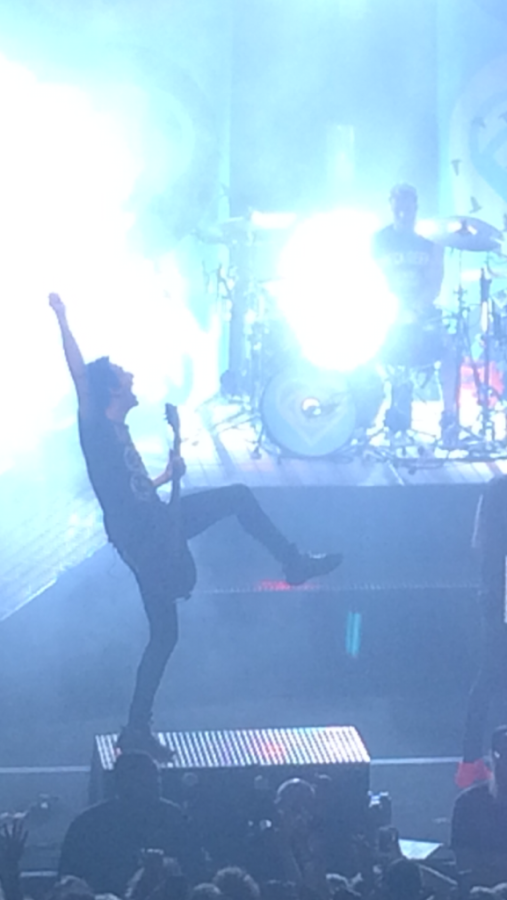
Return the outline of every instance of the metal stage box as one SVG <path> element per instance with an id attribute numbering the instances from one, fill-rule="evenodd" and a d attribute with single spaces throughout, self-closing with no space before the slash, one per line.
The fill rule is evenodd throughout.
<path id="1" fill-rule="evenodd" d="M 172 732 L 159 734 L 159 739 L 176 751 L 174 762 L 161 767 L 163 795 L 180 804 L 197 824 L 204 844 L 225 862 L 240 857 L 247 834 L 268 827 L 276 818 L 273 802 L 275 790 L 288 779 L 298 777 L 308 781 L 324 792 L 331 827 L 341 845 L 355 833 L 363 833 L 367 827 L 370 756 L 358 732 L 353 726 Z M 110 796 L 113 790 L 113 773 L 116 735 L 96 735 L 91 774 L 90 799 L 95 802 Z"/>

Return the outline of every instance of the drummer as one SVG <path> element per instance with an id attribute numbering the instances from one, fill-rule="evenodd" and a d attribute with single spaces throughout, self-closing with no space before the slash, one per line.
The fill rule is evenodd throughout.
<path id="1" fill-rule="evenodd" d="M 441 290 L 444 275 L 443 248 L 417 234 L 415 230 L 418 207 L 417 190 L 409 184 L 397 184 L 392 189 L 389 197 L 393 220 L 391 224 L 375 233 L 372 246 L 372 255 L 384 273 L 389 289 L 399 300 L 399 316 L 382 352 L 382 361 L 390 366 L 429 367 L 440 361 L 439 374 L 443 403 L 441 422 L 442 436 L 447 438 L 455 431 L 456 415 L 456 385 L 454 352 L 450 338 L 443 326 L 441 312 L 436 304 Z"/>

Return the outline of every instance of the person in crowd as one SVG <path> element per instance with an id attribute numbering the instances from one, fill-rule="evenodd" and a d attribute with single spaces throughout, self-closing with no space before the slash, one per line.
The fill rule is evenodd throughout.
<path id="1" fill-rule="evenodd" d="M 122 753 L 116 761 L 114 771 L 115 796 L 85 810 L 70 825 L 63 842 L 59 866 L 59 876 L 68 874 L 83 878 L 97 893 L 112 893 L 123 896 L 130 880 L 138 870 L 143 852 L 153 854 L 149 862 L 157 864 L 157 853 L 177 860 L 185 876 L 192 880 L 201 877 L 203 872 L 203 857 L 192 832 L 191 826 L 178 805 L 162 798 L 158 766 L 149 755 L 139 752 Z"/>
<path id="2" fill-rule="evenodd" d="M 259 886 L 253 878 L 243 869 L 239 867 L 231 866 L 220 869 L 213 878 L 213 883 L 219 889 L 226 900 L 260 900 L 261 894 Z"/>
<path id="3" fill-rule="evenodd" d="M 67 874 L 54 883 L 48 896 L 47 900 L 95 900 L 95 894 L 90 886 L 81 878 Z M 107 895 L 113 899 L 115 895 Z"/>
<path id="4" fill-rule="evenodd" d="M 496 885 L 492 890 L 494 895 L 495 900 L 507 900 L 507 881 Z"/>
<path id="5" fill-rule="evenodd" d="M 452 815 L 451 836 L 451 845 L 455 853 L 459 871 L 471 872 L 471 883 L 476 885 L 491 886 L 507 881 L 507 725 L 498 727 L 493 733 L 491 744 L 492 774 L 490 779 L 473 785 L 460 794 L 456 799 Z"/>
<path id="6" fill-rule="evenodd" d="M 305 891 L 301 891 L 294 883 L 272 879 L 262 883 L 262 896 L 263 900 L 301 900 L 302 895 L 308 900 L 308 898 Z"/>
<path id="7" fill-rule="evenodd" d="M 420 900 L 423 894 L 423 882 L 419 865 L 415 861 L 403 858 L 394 860 L 387 866 L 382 878 L 382 883 L 387 900 Z"/>
<path id="8" fill-rule="evenodd" d="M 476 782 L 487 780 L 491 774 L 483 757 L 490 702 L 495 693 L 502 692 L 507 698 L 507 604 L 506 581 L 507 539 L 507 476 L 494 477 L 486 486 L 478 504 L 472 543 L 480 558 L 480 577 L 479 600 L 482 627 L 479 671 L 469 694 L 463 745 L 463 757 L 458 766 L 455 778 L 458 787 L 463 789 Z"/>
<path id="9" fill-rule="evenodd" d="M 235 515 L 245 530 L 262 544 L 281 563 L 286 581 L 292 585 L 299 585 L 314 577 L 332 572 L 342 562 L 341 554 L 314 555 L 300 552 L 278 529 L 261 508 L 253 494 L 246 486 L 239 484 L 195 493 L 179 498 L 179 482 L 186 468 L 180 454 L 172 454 L 164 472 L 152 480 L 131 438 L 125 419 L 138 402 L 133 390 L 133 375 L 104 357 L 86 364 L 68 324 L 65 306 L 60 297 L 53 293 L 49 299 L 60 329 L 66 361 L 77 392 L 79 411 L 78 417 L 80 442 L 92 486 L 103 511 L 106 534 L 136 578 L 150 625 L 149 641 L 139 665 L 128 723 L 119 740 L 119 748 L 145 750 L 161 760 L 170 758 L 172 752 L 159 744 L 150 727 L 154 699 L 168 661 L 177 642 L 178 632 L 176 600 L 190 595 L 196 581 L 196 569 L 187 542 L 224 517 Z M 164 503 L 156 492 L 159 487 L 173 481 L 173 503 Z"/>
<path id="10" fill-rule="evenodd" d="M 496 892 L 495 888 L 491 888 L 480 886 L 475 886 L 470 889 L 468 893 L 469 895 L 469 900 L 497 900 L 498 896 Z"/>
<path id="11" fill-rule="evenodd" d="M 456 900 L 458 886 L 456 880 L 424 863 L 411 860 L 404 856 L 400 845 L 399 832 L 395 826 L 380 826 L 376 836 L 371 833 L 369 839 L 359 836 L 355 837 L 357 875 L 349 881 L 350 889 L 371 900 L 396 900 L 397 896 L 405 900 L 416 900 L 421 890 L 424 897 L 431 897 L 435 900 Z"/>
<path id="12" fill-rule="evenodd" d="M 271 830 L 273 859 L 273 876 L 284 882 L 294 884 L 300 891 L 304 888 L 317 893 L 324 898 L 328 895 L 328 886 L 326 878 L 325 838 L 318 818 L 315 787 L 307 781 L 299 778 L 294 778 L 280 784 L 275 797 L 275 819 Z"/>
<path id="13" fill-rule="evenodd" d="M 188 900 L 189 888 L 188 881 L 184 876 L 178 862 L 165 856 L 161 850 L 143 850 L 142 857 L 142 865 L 129 882 L 125 894 L 124 900 Z"/>
<path id="14" fill-rule="evenodd" d="M 27 838 L 27 831 L 25 827 L 25 815 L 17 815 L 2 823 L 0 827 L 0 886 L 5 900 L 22 900 L 23 896 L 20 875 L 20 863 L 24 850 Z"/>
<path id="15" fill-rule="evenodd" d="M 352 882 L 344 876 L 334 873 L 328 873 L 326 878 L 330 900 L 360 900 L 361 895 Z"/>
<path id="16" fill-rule="evenodd" d="M 190 896 L 189 900 L 225 900 L 219 888 L 213 882 L 204 882 L 195 886 L 190 893 Z"/>

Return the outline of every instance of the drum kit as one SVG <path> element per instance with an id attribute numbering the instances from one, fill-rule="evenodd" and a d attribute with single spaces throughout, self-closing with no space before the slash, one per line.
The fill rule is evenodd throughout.
<path id="1" fill-rule="evenodd" d="M 256 437 L 253 456 L 259 456 L 262 449 L 286 456 L 307 458 L 332 457 L 348 459 L 364 455 L 414 467 L 420 459 L 442 462 L 449 458 L 475 461 L 507 458 L 507 257 L 502 253 L 504 234 L 486 222 L 472 216 L 456 216 L 421 223 L 419 232 L 448 252 L 446 271 L 458 268 L 449 301 L 441 309 L 453 358 L 456 416 L 452 433 L 444 440 L 438 427 L 414 431 L 412 413 L 415 392 L 428 387 L 441 360 L 429 335 L 429 351 L 421 350 L 427 344 L 418 341 L 414 354 L 407 345 L 408 358 L 387 360 L 383 354 L 366 366 L 344 373 L 337 362 L 336 370 L 322 369 L 305 361 L 290 328 L 276 306 L 276 279 L 262 277 L 257 270 L 258 247 L 269 245 L 277 233 L 285 241 L 296 222 L 295 215 L 255 213 L 227 220 L 199 238 L 203 241 L 227 245 L 230 266 L 219 279 L 219 288 L 228 308 L 228 365 L 221 377 L 221 395 L 235 411 L 216 425 L 220 429 L 246 422 L 254 426 Z M 467 266 L 479 256 L 480 266 Z"/>

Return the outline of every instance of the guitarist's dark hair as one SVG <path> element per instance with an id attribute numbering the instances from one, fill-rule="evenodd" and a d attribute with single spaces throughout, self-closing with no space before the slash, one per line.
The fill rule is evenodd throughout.
<path id="1" fill-rule="evenodd" d="M 109 404 L 111 397 L 111 391 L 118 386 L 118 379 L 116 373 L 112 367 L 108 355 L 97 359 L 87 364 L 86 367 L 89 390 L 92 403 L 95 408 L 101 412 L 105 411 Z"/>

